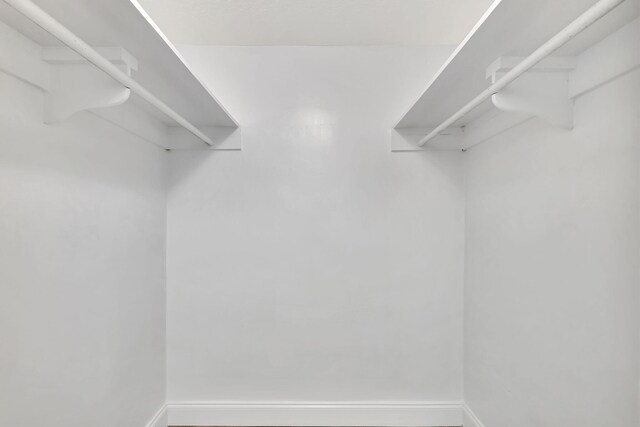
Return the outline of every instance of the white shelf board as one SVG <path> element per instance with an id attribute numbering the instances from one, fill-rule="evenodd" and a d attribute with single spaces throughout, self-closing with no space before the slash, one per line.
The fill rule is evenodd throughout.
<path id="1" fill-rule="evenodd" d="M 486 78 L 486 68 L 500 56 L 527 56 L 594 4 L 598 0 L 496 0 L 445 63 L 416 102 L 397 124 L 395 128 L 435 128 L 491 84 Z M 622 4 L 557 51 L 554 55 L 565 56 L 575 56 L 638 16 L 640 9 L 640 0 L 627 0 Z M 454 125 L 463 126 L 492 108 L 490 102 L 485 102 Z"/>
<path id="2" fill-rule="evenodd" d="M 159 29 L 134 0 L 33 0 L 37 5 L 93 47 L 122 47 L 132 54 L 139 62 L 139 70 L 133 74 L 133 78 L 194 125 L 198 126 L 225 127 L 238 127 L 237 123 L 204 85 L 191 71 L 181 56 Z M 60 42 L 5 3 L 0 1 L 0 21 L 4 22 L 41 46 L 62 46 Z M 168 125 L 176 125 L 173 121 L 138 97 L 132 96 L 132 100 L 146 111 L 152 114 Z"/>

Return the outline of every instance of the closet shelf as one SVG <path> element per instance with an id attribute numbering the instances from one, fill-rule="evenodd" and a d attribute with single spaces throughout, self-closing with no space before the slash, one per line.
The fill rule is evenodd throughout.
<path id="1" fill-rule="evenodd" d="M 0 0 L 2 46 L 8 53 L 0 57 L 0 71 L 5 71 L 39 87 L 52 99 L 47 103 L 62 110 L 47 113 L 43 121 L 52 122 L 86 108 L 108 120 L 164 148 L 202 148 L 239 149 L 241 142 L 237 123 L 212 94 L 192 72 L 179 53 L 135 0 L 68 0 L 61 2 L 54 0 Z"/>
<path id="2" fill-rule="evenodd" d="M 555 0 L 496 0 L 428 84 L 424 92 L 396 125 L 391 136 L 391 151 L 420 151 L 418 143 L 516 66 L 525 58 L 570 24 L 579 16 L 597 4 L 602 10 L 607 2 L 610 7 L 615 1 L 578 0 L 569 2 L 559 2 Z M 578 79 L 593 81 L 592 86 L 599 84 L 591 77 L 584 78 L 585 71 L 577 68 L 577 59 L 587 50 L 622 28 L 632 26 L 619 40 L 628 50 L 628 58 L 612 58 L 617 62 L 604 74 L 601 70 L 589 71 L 593 75 L 602 74 L 600 82 L 638 65 L 638 55 L 634 48 L 640 4 L 639 0 L 625 0 L 544 59 L 496 95 L 485 100 L 438 132 L 427 146 L 432 149 L 466 149 L 534 116 L 540 117 L 557 126 L 572 128 L 572 98 L 580 94 L 573 81 L 578 73 Z M 591 64 L 591 68 L 607 68 L 607 65 Z"/>

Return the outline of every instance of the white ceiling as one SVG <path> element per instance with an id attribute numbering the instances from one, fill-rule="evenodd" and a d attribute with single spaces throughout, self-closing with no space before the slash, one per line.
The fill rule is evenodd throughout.
<path id="1" fill-rule="evenodd" d="M 415 45 L 458 44 L 494 0 L 138 0 L 169 38 L 176 44 L 219 45 Z"/>

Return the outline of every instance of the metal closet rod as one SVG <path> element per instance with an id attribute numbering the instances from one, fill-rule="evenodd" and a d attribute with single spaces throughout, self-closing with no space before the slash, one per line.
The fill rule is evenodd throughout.
<path id="1" fill-rule="evenodd" d="M 421 147 L 482 103 L 494 94 L 498 93 L 502 89 L 546 57 L 565 44 L 578 34 L 587 28 L 626 0 L 600 0 L 536 50 L 499 79 L 434 129 L 427 135 L 420 140 L 417 145 Z"/>
<path id="2" fill-rule="evenodd" d="M 85 42 L 35 4 L 29 0 L 2 0 L 5 2 L 90 62 L 121 84 L 140 96 L 209 146 L 213 146 L 213 141 L 196 127 L 141 85 L 100 54 Z"/>

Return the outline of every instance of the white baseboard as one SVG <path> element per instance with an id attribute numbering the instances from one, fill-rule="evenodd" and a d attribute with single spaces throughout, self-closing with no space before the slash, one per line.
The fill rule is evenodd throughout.
<path id="1" fill-rule="evenodd" d="M 424 427 L 447 426 L 462 426 L 463 402 L 176 402 L 167 404 L 168 424 L 174 426 L 353 426 L 419 426 Z"/>
<path id="2" fill-rule="evenodd" d="M 484 425 L 466 403 L 463 406 L 463 427 L 484 427 Z"/>
<path id="3" fill-rule="evenodd" d="M 167 406 L 168 405 L 164 404 L 153 417 L 145 427 L 168 427 L 168 415 Z"/>

